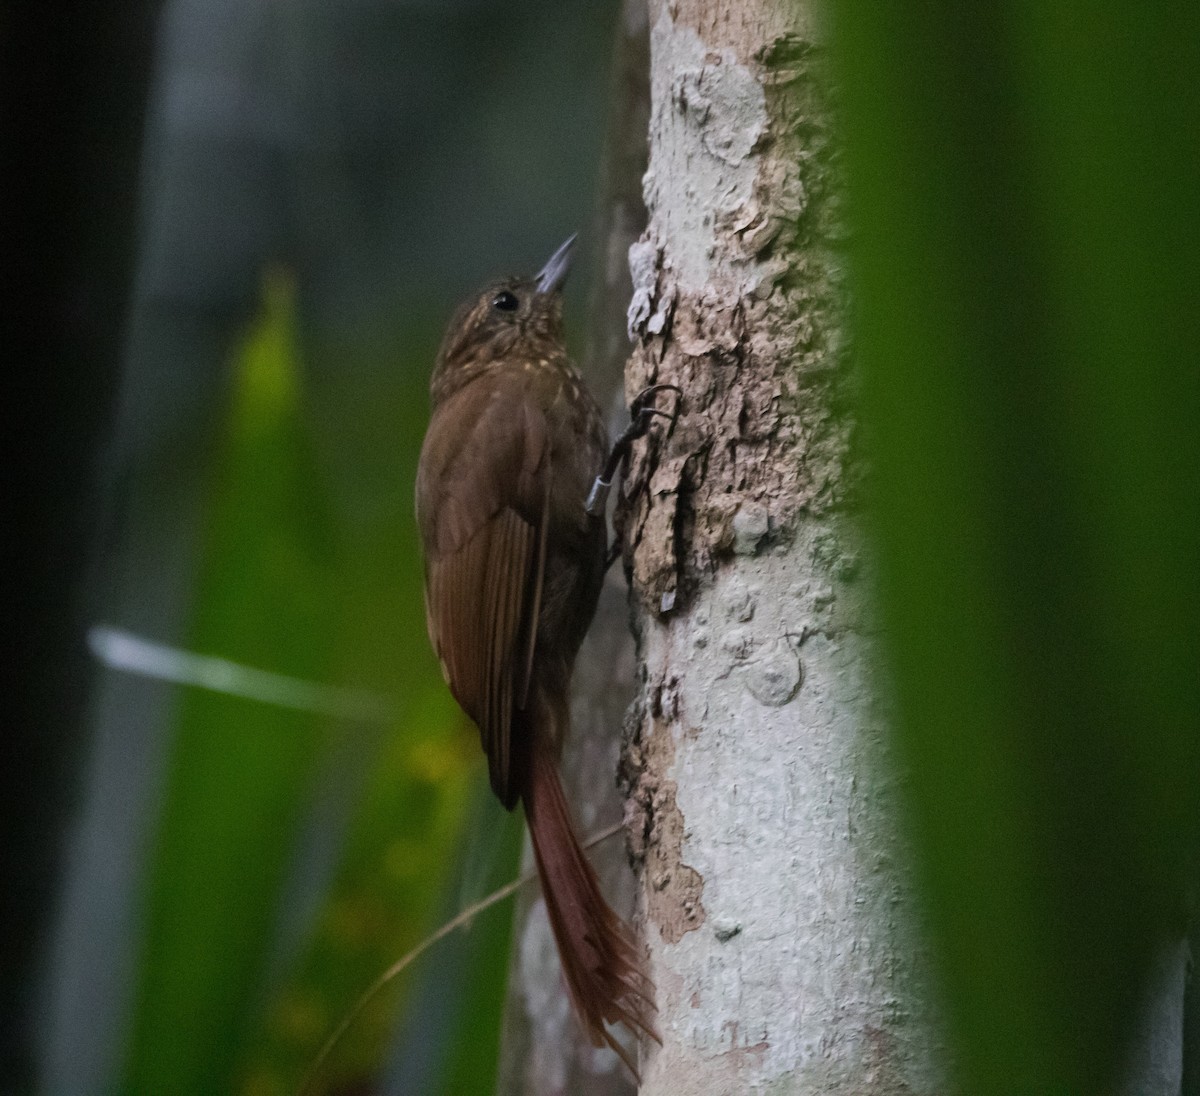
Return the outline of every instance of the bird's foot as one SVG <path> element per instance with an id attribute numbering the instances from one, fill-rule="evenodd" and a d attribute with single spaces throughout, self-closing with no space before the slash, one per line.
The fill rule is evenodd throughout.
<path id="1" fill-rule="evenodd" d="M 633 401 L 630 411 L 630 423 L 614 443 L 602 470 L 594 482 L 586 502 L 587 513 L 594 517 L 602 517 L 612 485 L 618 471 L 627 460 L 633 442 L 646 434 L 655 416 L 668 419 L 673 423 L 678 414 L 683 391 L 674 384 L 653 384 L 643 389 Z M 661 391 L 675 392 L 676 399 L 670 412 L 654 407 L 654 400 Z M 619 536 L 606 556 L 606 567 L 612 563 L 621 550 Z"/>
<path id="2" fill-rule="evenodd" d="M 642 390 L 634 400 L 631 409 L 631 422 L 614 443 L 604 467 L 594 482 L 586 503 L 587 514 L 598 517 L 603 514 L 612 483 L 618 469 L 628 456 L 632 443 L 647 432 L 654 416 L 661 416 L 673 422 L 677 415 L 682 392 L 678 386 L 671 384 L 654 384 Z M 668 412 L 653 406 L 652 402 L 658 393 L 665 390 L 675 392 L 678 398 L 673 409 Z"/>

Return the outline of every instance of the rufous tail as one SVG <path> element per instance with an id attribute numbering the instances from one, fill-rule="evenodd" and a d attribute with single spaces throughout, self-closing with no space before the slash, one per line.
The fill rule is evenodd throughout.
<path id="1" fill-rule="evenodd" d="M 575 835 L 556 764 L 549 747 L 536 743 L 531 751 L 528 786 L 523 796 L 525 812 L 552 929 L 555 937 L 568 990 L 576 1012 L 593 1046 L 611 1046 L 637 1078 L 638 1072 L 628 1052 L 608 1029 L 605 1024 L 623 1024 L 634 1036 L 645 1035 L 662 1043 L 653 1023 L 654 1006 L 653 985 L 644 972 L 642 958 L 629 928 L 604 900 L 596 876 Z"/>

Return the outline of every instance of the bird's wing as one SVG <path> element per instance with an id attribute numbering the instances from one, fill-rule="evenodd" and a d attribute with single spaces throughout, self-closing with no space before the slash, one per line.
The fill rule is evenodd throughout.
<path id="1" fill-rule="evenodd" d="M 523 707 L 527 698 L 544 572 L 551 478 L 549 445 L 545 419 L 536 406 L 511 387 L 471 385 L 436 410 L 423 448 L 417 483 L 417 511 L 425 553 L 425 594 L 428 631 L 447 681 L 458 702 L 479 727 L 493 789 L 508 808 L 514 805 L 520 793 L 514 750 L 526 746 L 512 741 L 513 707 Z"/>

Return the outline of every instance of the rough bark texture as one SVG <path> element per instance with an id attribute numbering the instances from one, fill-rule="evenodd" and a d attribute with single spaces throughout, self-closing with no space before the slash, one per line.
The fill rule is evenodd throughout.
<path id="1" fill-rule="evenodd" d="M 629 346 L 625 330 L 625 313 L 631 290 L 626 253 L 646 225 L 640 182 L 645 169 L 648 114 L 648 50 L 645 0 L 624 0 L 615 49 L 611 104 L 598 218 L 592 237 L 600 252 L 593 268 L 595 281 L 583 371 L 601 401 L 613 403 L 614 434 L 628 418 L 620 389 Z M 540 894 L 533 892 L 518 905 L 497 1092 L 503 1096 L 549 1096 L 563 1092 L 581 1096 L 628 1096 L 635 1084 L 611 1050 L 591 1048 L 571 1011 L 545 907 Z M 582 837 L 621 822 L 621 801 L 615 782 L 619 753 L 619 730 L 635 691 L 634 650 L 630 640 L 624 579 L 615 566 L 608 574 L 595 619 L 577 661 L 573 683 L 572 734 L 563 758 L 563 782 Z M 623 841 L 614 839 L 590 851 L 605 893 L 615 910 L 630 919 L 635 905 L 635 883 Z M 533 860 L 527 846 L 524 860 L 529 867 Z"/>
<path id="2" fill-rule="evenodd" d="M 628 324 L 637 344 L 626 375 L 628 394 L 656 381 L 678 384 L 684 394 L 670 434 L 639 446 L 626 489 L 627 556 L 640 622 L 641 693 L 631 721 L 626 766 L 664 1046 L 643 1048 L 643 1093 L 716 1096 L 727 1093 L 928 1094 L 944 1092 L 922 947 L 913 925 L 913 894 L 898 833 L 899 781 L 887 758 L 884 706 L 873 695 L 862 551 L 853 524 L 856 470 L 846 403 L 852 376 L 841 334 L 843 306 L 836 176 L 819 31 L 804 6 L 769 0 L 729 5 L 706 0 L 651 3 L 651 162 L 644 181 L 649 227 L 629 254 L 634 286 Z"/>

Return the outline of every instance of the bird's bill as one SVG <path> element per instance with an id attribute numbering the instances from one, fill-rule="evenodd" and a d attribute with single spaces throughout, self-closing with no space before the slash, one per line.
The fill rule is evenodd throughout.
<path id="1" fill-rule="evenodd" d="M 578 234 L 572 234 L 551 256 L 537 276 L 536 282 L 539 293 L 555 292 L 563 287 L 571 267 L 574 245 Z"/>

